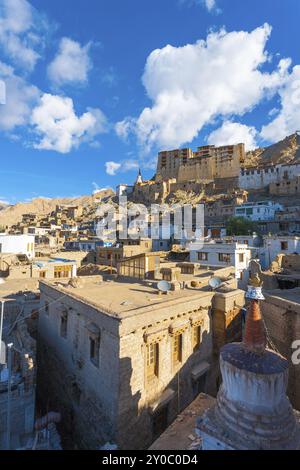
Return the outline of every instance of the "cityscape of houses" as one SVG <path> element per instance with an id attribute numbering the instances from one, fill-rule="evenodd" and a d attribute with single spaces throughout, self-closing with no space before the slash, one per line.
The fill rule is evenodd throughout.
<path id="1" fill-rule="evenodd" d="M 4 464 L 72 465 L 79 466 L 118 465 L 135 470 L 140 465 L 226 466 L 243 468 L 243 464 L 291 465 L 300 448 L 300 79 L 299 34 L 300 0 L 0 0 L 0 453 Z"/>
<path id="2" fill-rule="evenodd" d="M 289 184 L 300 176 L 299 164 L 255 169 L 245 167 L 244 144 L 220 147 L 201 146 L 194 154 L 189 148 L 159 153 L 155 178 L 145 182 L 140 171 L 133 186 L 120 184 L 113 195 L 98 196 L 86 205 L 59 205 L 49 214 L 24 213 L 19 222 L 5 226 L 0 236 L 1 358 L 0 371 L 0 449 L 146 449 L 300 449 L 300 363 L 292 360 L 293 344 L 300 336 L 300 225 L 300 205 L 297 201 L 298 186 Z M 128 215 L 128 224 L 134 221 L 127 239 L 120 237 L 122 220 L 116 220 L 116 240 L 99 236 L 97 226 L 104 218 L 97 209 L 105 202 L 117 205 L 118 197 L 127 195 L 129 207 L 135 203 L 171 202 L 172 195 L 194 207 L 200 203 L 204 205 L 204 226 L 203 243 L 176 238 L 171 204 L 170 235 L 167 239 L 162 228 L 163 216 L 159 218 L 158 237 L 151 239 L 151 216 L 143 220 L 148 236 L 139 236 L 138 214 Z"/>

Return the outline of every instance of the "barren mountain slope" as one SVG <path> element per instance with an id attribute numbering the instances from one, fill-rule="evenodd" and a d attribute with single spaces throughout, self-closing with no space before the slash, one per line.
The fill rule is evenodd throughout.
<path id="1" fill-rule="evenodd" d="M 64 204 L 81 205 L 86 206 L 93 205 L 93 196 L 82 196 L 74 198 L 56 198 L 52 199 L 40 198 L 33 199 L 31 202 L 25 203 L 18 203 L 14 205 L 7 207 L 0 211 L 0 225 L 6 226 L 7 225 L 9 226 L 15 224 L 21 220 L 23 214 L 30 213 L 35 213 L 39 215 L 46 215 L 50 213 L 55 209 L 56 205 Z M 107 190 L 100 191 L 97 193 L 97 197 L 101 196 L 103 198 L 110 197 L 114 192 L 109 189 Z"/>

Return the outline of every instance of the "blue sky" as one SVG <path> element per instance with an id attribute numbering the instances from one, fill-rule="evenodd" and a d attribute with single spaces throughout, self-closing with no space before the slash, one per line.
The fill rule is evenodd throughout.
<path id="1" fill-rule="evenodd" d="M 0 199 L 13 203 L 39 196 L 51 197 L 90 194 L 95 188 L 114 187 L 120 182 L 130 183 L 135 179 L 139 165 L 145 178 L 153 177 L 156 154 L 160 149 L 202 145 L 206 143 L 224 144 L 245 141 L 248 148 L 271 143 L 300 128 L 300 63 L 299 34 L 300 0 L 30 0 L 0 0 L 0 103 L 1 99 L 1 83 L 6 85 L 6 104 L 0 104 L 0 142 L 1 176 Z"/>

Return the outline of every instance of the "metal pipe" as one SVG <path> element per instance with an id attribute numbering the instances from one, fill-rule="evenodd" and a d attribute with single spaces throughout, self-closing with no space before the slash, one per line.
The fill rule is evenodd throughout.
<path id="1" fill-rule="evenodd" d="M 12 364 L 11 351 L 13 344 L 14 343 L 10 343 L 7 345 L 8 351 L 8 385 L 7 406 L 7 450 L 10 450 L 11 442 L 11 392 Z"/>
<path id="2" fill-rule="evenodd" d="M 3 325 L 4 311 L 4 307 L 5 301 L 2 300 L 1 303 L 1 311 L 0 328 L 0 360 L 1 362 L 2 346 L 2 339 Z"/>

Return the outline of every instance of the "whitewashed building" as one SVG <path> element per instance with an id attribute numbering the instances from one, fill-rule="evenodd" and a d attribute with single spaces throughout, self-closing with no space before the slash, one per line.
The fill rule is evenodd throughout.
<path id="1" fill-rule="evenodd" d="M 277 255 L 281 254 L 300 254 L 300 236 L 286 235 L 270 235 L 264 237 L 263 246 L 260 252 L 260 260 L 261 264 L 264 269 L 268 268 L 275 259 Z"/>
<path id="2" fill-rule="evenodd" d="M 22 254 L 26 255 L 30 259 L 35 257 L 35 235 L 18 235 L 0 234 L 0 253 Z"/>
<path id="3" fill-rule="evenodd" d="M 251 250 L 246 244 L 217 242 L 211 242 L 207 243 L 204 243 L 202 248 L 197 248 L 197 244 L 190 244 L 190 261 L 200 263 L 201 266 L 215 267 L 222 266 L 234 266 L 235 270 L 236 278 L 243 282 L 244 278 L 248 279 L 248 268 L 251 257 Z"/>
<path id="4" fill-rule="evenodd" d="M 123 196 L 127 196 L 129 194 L 133 192 L 133 186 L 131 185 L 125 184 L 121 184 L 116 187 L 116 193 L 117 197 Z"/>
<path id="5" fill-rule="evenodd" d="M 241 170 L 239 177 L 239 187 L 246 190 L 251 189 L 261 189 L 266 187 L 270 184 L 279 182 L 284 179 L 290 179 L 296 176 L 300 175 L 300 164 L 292 164 L 280 165 L 281 164 L 262 168 L 246 168 Z"/>
<path id="6" fill-rule="evenodd" d="M 234 242 L 238 242 L 239 244 L 243 244 L 247 245 L 251 248 L 255 247 L 255 248 L 259 247 L 263 245 L 263 241 L 261 236 L 254 232 L 253 233 L 252 235 L 237 235 L 233 236 L 233 240 Z"/>
<path id="7" fill-rule="evenodd" d="M 274 220 L 276 211 L 282 211 L 283 207 L 281 204 L 270 201 L 260 201 L 256 202 L 248 202 L 241 205 L 235 208 L 235 217 L 242 217 L 252 221 L 261 221 Z"/>

